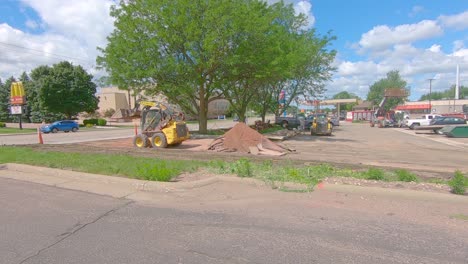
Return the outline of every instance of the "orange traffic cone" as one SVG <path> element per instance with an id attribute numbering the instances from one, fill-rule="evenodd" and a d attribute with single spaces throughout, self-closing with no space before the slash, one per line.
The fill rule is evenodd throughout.
<path id="1" fill-rule="evenodd" d="M 135 135 L 138 135 L 138 130 L 137 125 L 135 122 L 134 125 Z"/>
<path id="2" fill-rule="evenodd" d="M 37 128 L 38 134 L 39 144 L 44 144 L 41 131 L 40 132 L 40 128 Z"/>

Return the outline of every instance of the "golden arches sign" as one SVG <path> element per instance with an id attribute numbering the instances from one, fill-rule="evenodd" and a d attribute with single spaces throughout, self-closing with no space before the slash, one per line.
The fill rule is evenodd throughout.
<path id="1" fill-rule="evenodd" d="M 24 88 L 22 82 L 13 82 L 11 85 L 10 104 L 13 105 L 22 105 L 26 103 L 25 97 L 25 93 Z"/>

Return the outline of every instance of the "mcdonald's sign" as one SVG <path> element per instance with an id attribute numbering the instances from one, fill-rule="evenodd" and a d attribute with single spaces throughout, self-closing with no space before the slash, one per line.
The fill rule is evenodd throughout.
<path id="1" fill-rule="evenodd" d="M 11 85 L 10 104 L 13 105 L 22 105 L 26 103 L 25 93 L 24 88 L 22 82 L 13 82 Z"/>

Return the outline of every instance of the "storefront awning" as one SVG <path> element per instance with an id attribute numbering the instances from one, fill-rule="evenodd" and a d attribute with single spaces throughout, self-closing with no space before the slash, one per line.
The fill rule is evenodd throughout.
<path id="1" fill-rule="evenodd" d="M 415 105 L 399 105 L 394 109 L 399 110 L 421 110 L 430 109 L 430 104 L 417 104 Z"/>

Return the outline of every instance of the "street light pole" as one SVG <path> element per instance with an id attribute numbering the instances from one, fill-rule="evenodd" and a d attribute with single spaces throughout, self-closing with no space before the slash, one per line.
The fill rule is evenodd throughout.
<path id="1" fill-rule="evenodd" d="M 432 81 L 436 79 L 433 78 L 430 78 L 428 79 L 430 83 L 429 100 L 429 105 L 430 109 L 429 107 L 430 111 L 429 114 L 433 113 L 432 112 L 432 106 L 431 102 L 432 92 Z"/>

